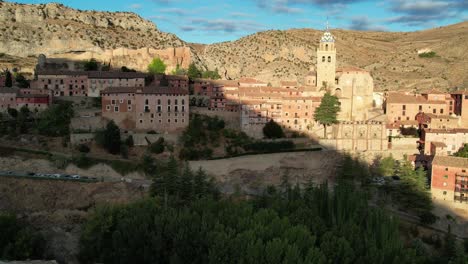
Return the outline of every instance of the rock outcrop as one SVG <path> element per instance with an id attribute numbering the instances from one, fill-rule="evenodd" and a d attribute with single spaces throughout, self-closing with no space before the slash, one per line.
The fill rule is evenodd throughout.
<path id="1" fill-rule="evenodd" d="M 3 2 L 0 6 L 0 24 L 5 26 L 0 31 L 0 53 L 23 57 L 29 57 L 43 54 L 51 58 L 61 58 L 69 60 L 88 60 L 92 57 L 116 67 L 126 66 L 140 70 L 145 70 L 150 61 L 157 56 L 161 57 L 167 64 L 169 69 L 175 68 L 177 64 L 187 67 L 191 61 L 191 49 L 181 40 L 174 35 L 159 31 L 153 23 L 144 19 L 133 13 L 123 12 L 103 12 L 75 10 L 56 3 L 36 5 L 19 4 Z"/>

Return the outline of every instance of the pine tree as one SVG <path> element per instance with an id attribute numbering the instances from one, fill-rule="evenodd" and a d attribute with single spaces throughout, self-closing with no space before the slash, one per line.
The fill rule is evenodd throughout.
<path id="1" fill-rule="evenodd" d="M 12 87 L 13 83 L 12 76 L 11 72 L 8 70 L 6 70 L 5 75 L 5 87 Z"/>
<path id="2" fill-rule="evenodd" d="M 202 77 L 202 72 L 198 69 L 194 63 L 191 63 L 189 66 L 187 74 L 190 79 L 194 79 Z"/>
<path id="3" fill-rule="evenodd" d="M 339 101 L 337 97 L 332 95 L 328 92 L 327 91 L 321 101 L 320 107 L 319 105 L 315 111 L 315 120 L 322 124 L 324 127 L 324 138 L 326 138 L 326 130 L 327 126 L 338 123 L 337 116 L 337 115 L 340 110 L 340 105 Z"/>

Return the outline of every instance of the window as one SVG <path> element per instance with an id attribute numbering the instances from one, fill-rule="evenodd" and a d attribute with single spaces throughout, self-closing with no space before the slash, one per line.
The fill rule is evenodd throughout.
<path id="1" fill-rule="evenodd" d="M 170 123 L 170 119 L 168 119 L 167 122 Z"/>
<path id="2" fill-rule="evenodd" d="M 114 112 L 119 112 L 119 107 L 117 106 L 114 107 Z"/>
<path id="3" fill-rule="evenodd" d="M 157 106 L 157 112 L 161 112 L 161 106 L 159 106 L 161 105 Z"/>
<path id="4" fill-rule="evenodd" d="M 443 195 L 447 195 L 447 191 L 443 191 Z"/>
<path id="5" fill-rule="evenodd" d="M 325 56 L 322 56 L 322 62 L 325 62 Z M 466 99 L 468 99 L 467 97 Z"/>
<path id="6" fill-rule="evenodd" d="M 132 106 L 128 106 L 128 111 L 132 111 Z"/>
<path id="7" fill-rule="evenodd" d="M 433 109 L 433 114 L 436 114 L 436 109 Z"/>
<path id="8" fill-rule="evenodd" d="M 168 113 L 169 112 L 171 111 L 171 107 L 169 105 L 167 108 Z"/>
<path id="9" fill-rule="evenodd" d="M 107 105 L 106 108 L 107 111 L 111 110 L 110 109 L 110 105 Z"/>
<path id="10" fill-rule="evenodd" d="M 170 105 L 171 104 L 171 100 L 169 99 L 168 98 L 167 104 Z"/>
<path id="11" fill-rule="evenodd" d="M 185 103 L 185 100 L 183 98 L 182 100 L 182 105 L 186 104 Z"/>
<path id="12" fill-rule="evenodd" d="M 182 123 L 186 122 L 185 121 L 185 119 L 182 119 Z"/>
<path id="13" fill-rule="evenodd" d="M 131 105 L 131 100 L 127 100 L 127 104 L 130 105 Z"/>
<path id="14" fill-rule="evenodd" d="M 145 102 L 146 105 L 150 104 L 149 103 L 148 99 L 146 99 Z"/>
<path id="15" fill-rule="evenodd" d="M 443 114 L 444 113 L 443 109 L 440 109 L 440 114 Z"/>
<path id="16" fill-rule="evenodd" d="M 422 111 L 422 105 L 419 105 L 419 111 Z"/>
<path id="17" fill-rule="evenodd" d="M 158 106 L 159 105 L 161 104 L 161 100 L 159 98 L 157 101 Z"/>
<path id="18" fill-rule="evenodd" d="M 115 100 L 112 100 L 111 103 L 113 105 L 115 105 Z"/>
<path id="19" fill-rule="evenodd" d="M 176 104 L 178 104 L 178 100 L 176 98 L 174 104 L 178 105 Z"/>
<path id="20" fill-rule="evenodd" d="M 331 62 L 331 56 L 328 56 L 328 62 Z"/>
<path id="21" fill-rule="evenodd" d="M 174 119 L 174 122 L 177 123 L 179 121 L 176 119 Z"/>
<path id="22" fill-rule="evenodd" d="M 140 118 L 139 123 L 143 123 L 143 120 L 141 119 Z"/>
<path id="23" fill-rule="evenodd" d="M 119 102 L 122 103 L 123 103 L 124 100 L 122 99 L 121 98 Z"/>
<path id="24" fill-rule="evenodd" d="M 448 171 L 448 168 L 445 168 L 445 171 Z"/>
<path id="25" fill-rule="evenodd" d="M 447 179 L 448 179 L 448 175 L 444 175 L 444 178 Z"/>
<path id="26" fill-rule="evenodd" d="M 405 110 L 406 110 L 406 105 L 402 105 L 402 109 Z"/>
<path id="27" fill-rule="evenodd" d="M 182 105 L 182 112 L 185 112 L 185 107 L 186 106 Z"/>

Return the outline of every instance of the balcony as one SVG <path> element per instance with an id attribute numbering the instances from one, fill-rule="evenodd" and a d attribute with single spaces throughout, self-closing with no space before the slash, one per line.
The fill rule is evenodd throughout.
<path id="1" fill-rule="evenodd" d="M 454 200 L 455 202 L 468 203 L 468 196 L 454 196 Z"/>

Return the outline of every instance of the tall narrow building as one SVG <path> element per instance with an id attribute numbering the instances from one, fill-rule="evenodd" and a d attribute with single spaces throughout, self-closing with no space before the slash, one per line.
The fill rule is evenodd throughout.
<path id="1" fill-rule="evenodd" d="M 336 68 L 336 55 L 335 40 L 332 34 L 330 33 L 327 25 L 326 30 L 321 38 L 319 45 L 317 49 L 317 85 L 318 89 L 325 89 L 330 90 L 335 86 Z"/>

